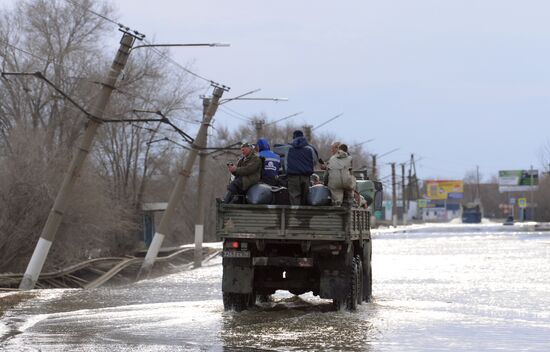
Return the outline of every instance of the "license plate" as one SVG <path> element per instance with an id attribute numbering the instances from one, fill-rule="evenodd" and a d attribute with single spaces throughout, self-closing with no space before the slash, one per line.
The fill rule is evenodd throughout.
<path id="1" fill-rule="evenodd" d="M 223 253 L 223 257 L 228 258 L 249 258 L 250 256 L 250 251 L 246 251 L 228 250 L 224 250 Z"/>

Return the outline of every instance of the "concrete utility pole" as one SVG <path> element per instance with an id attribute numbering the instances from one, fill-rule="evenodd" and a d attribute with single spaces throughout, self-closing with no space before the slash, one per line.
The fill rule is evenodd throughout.
<path id="1" fill-rule="evenodd" d="M 207 154 L 205 150 L 201 150 L 199 153 L 199 171 L 197 189 L 197 193 L 198 202 L 197 207 L 198 211 L 196 224 L 195 227 L 195 238 L 194 261 L 194 267 L 197 268 L 202 266 L 202 246 L 204 235 L 204 198 L 204 193 L 206 164 Z M 211 102 L 210 98 L 203 98 L 203 121 L 205 118 L 206 113 Z M 207 134 L 204 143 L 204 147 L 208 146 L 207 138 Z"/>
<path id="2" fill-rule="evenodd" d="M 254 121 L 256 133 L 256 141 L 263 137 L 263 128 L 266 120 L 260 119 Z"/>
<path id="3" fill-rule="evenodd" d="M 377 180 L 377 158 L 376 154 L 373 154 L 372 157 L 372 180 Z"/>
<path id="4" fill-rule="evenodd" d="M 165 237 L 169 232 L 172 219 L 175 214 L 176 206 L 181 200 L 186 188 L 187 182 L 191 176 L 191 172 L 199 150 L 206 146 L 207 131 L 211 121 L 217 110 L 221 96 L 223 95 L 223 88 L 215 87 L 213 94 L 203 119 L 192 149 L 188 155 L 183 169 L 179 175 L 175 186 L 171 194 L 166 211 L 165 211 L 158 229 L 154 236 L 138 275 L 137 279 L 147 277 L 151 271 Z"/>
<path id="5" fill-rule="evenodd" d="M 304 135 L 307 140 L 307 141 L 311 143 L 312 139 L 312 130 L 313 126 L 311 125 L 305 125 L 301 128 L 303 128 Z"/>
<path id="6" fill-rule="evenodd" d="M 392 164 L 391 162 L 392 176 L 392 222 L 393 226 L 397 226 L 397 212 L 396 181 L 395 162 L 393 162 Z"/>
<path id="7" fill-rule="evenodd" d="M 479 174 L 479 167 L 480 166 L 476 165 L 476 183 L 475 198 L 475 202 L 480 203 L 481 201 L 480 183 Z"/>
<path id="8" fill-rule="evenodd" d="M 36 282 L 40 274 L 65 212 L 68 206 L 68 199 L 75 183 L 80 174 L 84 162 L 90 150 L 98 128 L 102 122 L 96 118 L 101 118 L 109 102 L 111 94 L 114 89 L 118 77 L 125 66 L 131 49 L 135 41 L 135 37 L 125 32 L 120 42 L 120 46 L 107 77 L 101 88 L 99 95 L 90 114 L 95 118 L 88 120 L 80 146 L 74 156 L 65 175 L 45 225 L 19 287 L 21 289 L 26 290 L 34 288 Z"/>
<path id="9" fill-rule="evenodd" d="M 533 192 L 534 183 L 533 178 L 534 174 L 533 176 L 534 170 L 533 172 L 533 167 L 531 164 L 530 171 L 530 189 L 531 207 L 531 220 L 534 221 L 535 219 L 535 208 Z"/>
<path id="10" fill-rule="evenodd" d="M 407 179 L 407 185 L 406 189 L 407 195 L 407 209 L 409 209 L 410 205 L 410 201 L 412 198 L 412 190 L 411 185 L 412 181 L 411 172 L 411 167 L 409 166 L 408 174 Z"/>
<path id="11" fill-rule="evenodd" d="M 402 180 L 402 186 L 401 184 L 402 194 L 402 221 L 403 225 L 407 225 L 407 204 L 405 198 L 406 198 L 405 187 L 405 164 L 401 162 Z"/>

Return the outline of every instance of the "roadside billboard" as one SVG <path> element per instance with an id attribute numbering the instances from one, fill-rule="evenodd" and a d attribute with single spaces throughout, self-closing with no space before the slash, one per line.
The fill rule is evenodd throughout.
<path id="1" fill-rule="evenodd" d="M 426 199 L 417 199 L 417 203 L 419 208 L 426 208 L 428 204 L 428 200 Z"/>
<path id="2" fill-rule="evenodd" d="M 500 170 L 498 180 L 499 192 L 521 192 L 526 191 L 537 190 L 539 182 L 538 179 L 538 170 Z"/>
<path id="3" fill-rule="evenodd" d="M 462 180 L 426 180 L 427 197 L 432 200 L 460 199 L 464 199 L 464 184 Z"/>

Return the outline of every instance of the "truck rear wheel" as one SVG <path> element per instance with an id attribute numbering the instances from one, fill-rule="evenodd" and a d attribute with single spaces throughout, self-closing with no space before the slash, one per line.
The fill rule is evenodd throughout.
<path id="1" fill-rule="evenodd" d="M 366 302 L 370 302 L 372 298 L 372 269 L 370 261 L 367 265 L 368 268 L 366 272 L 364 273 L 363 280 L 365 280 L 364 286 L 365 290 L 364 295 L 364 301 Z"/>
<path id="2" fill-rule="evenodd" d="M 358 277 L 359 271 L 357 262 L 354 257 L 350 268 L 347 297 L 343 300 L 337 299 L 333 299 L 333 304 L 335 309 L 339 311 L 344 305 L 347 310 L 354 311 L 357 309 L 358 295 L 358 284 L 359 280 Z"/>
<path id="3" fill-rule="evenodd" d="M 223 292 L 223 298 L 224 310 L 228 311 L 230 310 L 234 310 L 238 312 L 242 311 L 249 307 L 251 304 L 250 294 L 235 293 L 227 292 Z"/>
<path id="4" fill-rule="evenodd" d="M 264 303 L 271 302 L 273 300 L 271 295 L 269 294 L 259 294 L 258 296 L 257 294 L 257 299 L 260 303 Z"/>
<path id="5" fill-rule="evenodd" d="M 364 276 L 363 271 L 363 264 L 360 256 L 356 254 L 355 259 L 355 263 L 357 267 L 358 271 L 357 280 L 357 286 L 358 290 L 357 297 L 357 304 L 361 305 L 364 299 L 364 291 L 363 280 Z"/>
<path id="6" fill-rule="evenodd" d="M 363 300 L 366 302 L 370 302 L 372 297 L 372 271 L 371 262 L 372 248 L 370 242 L 368 246 L 364 249 L 364 260 L 362 264 L 363 268 Z"/>

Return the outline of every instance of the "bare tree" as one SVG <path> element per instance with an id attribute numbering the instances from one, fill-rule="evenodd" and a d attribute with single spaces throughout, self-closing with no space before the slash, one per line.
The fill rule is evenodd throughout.
<path id="1" fill-rule="evenodd" d="M 35 77 L 10 76 L 0 80 L 0 258 L 0 271 L 20 271 L 24 269 L 46 218 L 75 145 L 86 121 L 86 116 L 63 96 Z M 136 246 L 140 224 L 139 204 L 147 190 L 146 183 L 157 175 L 166 175 L 167 190 L 172 170 L 170 166 L 178 155 L 165 146 L 147 144 L 155 135 L 129 124 L 103 124 L 92 157 L 80 176 L 70 207 L 66 214 L 45 269 L 88 257 L 94 247 L 94 254 L 126 254 L 130 248 Z M 113 11 L 107 3 L 88 0 L 73 3 L 59 0 L 26 0 L 17 2 L 13 9 L 0 12 L 0 58 L 5 72 L 40 72 L 87 111 L 94 100 L 98 83 L 112 57 L 112 52 L 105 53 L 101 44 L 107 36 L 119 35 L 110 24 L 87 9 L 111 18 Z M 192 81 L 173 72 L 153 58 L 151 52 L 145 51 L 133 53 L 122 81 L 112 100 L 112 106 L 104 115 L 109 118 L 130 118 L 132 109 L 156 109 L 186 119 L 194 110 L 188 99 L 192 86 Z"/>

